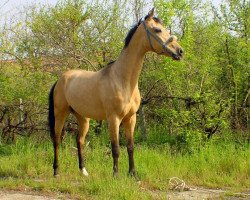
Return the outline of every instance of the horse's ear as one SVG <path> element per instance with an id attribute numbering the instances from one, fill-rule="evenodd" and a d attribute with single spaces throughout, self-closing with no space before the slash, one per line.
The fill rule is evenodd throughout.
<path id="1" fill-rule="evenodd" d="M 150 18 L 152 18 L 154 15 L 154 7 L 149 11 L 148 16 Z"/>

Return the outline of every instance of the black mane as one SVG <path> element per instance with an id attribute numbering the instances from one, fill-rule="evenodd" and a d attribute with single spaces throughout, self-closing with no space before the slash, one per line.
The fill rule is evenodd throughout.
<path id="1" fill-rule="evenodd" d="M 116 60 L 112 60 L 114 61 L 110 61 L 107 65 L 108 66 L 113 64 Z"/>
<path id="2" fill-rule="evenodd" d="M 125 43 L 124 48 L 126 48 L 129 44 L 129 43 L 131 40 L 134 34 L 139 26 L 142 22 L 142 18 L 141 18 L 138 23 L 133 26 L 129 31 L 125 39 Z M 161 23 L 162 25 L 162 22 L 159 18 L 155 17 L 153 17 L 154 21 L 158 23 Z M 148 14 L 144 19 L 146 20 L 149 16 Z"/>
<path id="3" fill-rule="evenodd" d="M 125 39 L 125 43 L 124 47 L 125 49 L 128 45 L 132 38 L 132 37 L 141 23 L 142 22 L 141 18 L 138 23 L 131 28 L 127 35 Z"/>

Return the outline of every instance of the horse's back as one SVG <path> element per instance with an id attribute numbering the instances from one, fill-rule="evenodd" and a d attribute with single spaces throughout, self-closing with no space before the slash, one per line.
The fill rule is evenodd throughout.
<path id="1" fill-rule="evenodd" d="M 91 71 L 79 70 L 68 70 L 70 71 L 66 71 L 65 74 L 64 72 L 61 78 L 65 80 L 70 80 L 80 78 L 78 77 L 85 78 L 90 78 L 94 76 L 95 76 L 96 72 Z"/>

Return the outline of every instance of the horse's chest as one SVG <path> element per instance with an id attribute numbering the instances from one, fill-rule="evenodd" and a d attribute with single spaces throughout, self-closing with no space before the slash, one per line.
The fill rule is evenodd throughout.
<path id="1" fill-rule="evenodd" d="M 136 101 L 135 97 L 128 100 L 124 99 L 123 99 L 119 101 L 118 99 L 117 104 L 118 102 L 116 109 L 118 115 L 122 118 L 128 115 L 132 115 L 136 113 L 139 107 L 140 102 Z"/>
<path id="2" fill-rule="evenodd" d="M 140 95 L 138 90 L 134 90 L 132 94 L 133 95 L 128 95 L 128 92 L 120 90 L 121 91 L 115 91 L 114 93 L 109 96 L 106 95 L 103 102 L 104 107 L 107 116 L 114 115 L 118 116 L 119 118 L 123 119 L 124 117 L 131 116 L 136 113 L 139 107 L 140 103 Z"/>
<path id="3" fill-rule="evenodd" d="M 132 108 L 132 104 L 130 103 L 126 103 L 128 104 L 122 104 L 124 105 L 120 107 L 121 111 L 120 112 L 120 116 L 122 117 L 126 115 L 130 112 Z"/>

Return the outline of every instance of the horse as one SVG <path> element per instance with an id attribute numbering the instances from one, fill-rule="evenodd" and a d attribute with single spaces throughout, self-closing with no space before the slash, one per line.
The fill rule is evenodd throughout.
<path id="1" fill-rule="evenodd" d="M 154 52 L 158 54 L 170 57 L 174 60 L 181 60 L 184 52 L 182 48 L 177 41 L 177 37 L 170 35 L 169 31 L 165 29 L 160 19 L 154 16 L 154 8 L 131 29 L 126 37 L 124 46 L 118 58 L 114 62 L 109 64 L 97 72 L 80 70 L 70 70 L 64 73 L 51 88 L 49 95 L 49 112 L 48 117 L 51 137 L 53 142 L 54 152 L 54 161 L 53 166 L 54 172 L 54 176 L 58 176 L 58 157 L 61 134 L 64 124 L 66 118 L 70 113 L 74 114 L 78 122 L 78 127 L 79 131 L 76 138 L 78 152 L 79 168 L 84 177 L 89 175 L 85 167 L 83 148 L 85 138 L 89 128 L 89 119 L 107 120 L 111 143 L 113 162 L 113 175 L 117 177 L 118 171 L 119 145 L 119 128 L 121 123 L 124 126 L 129 166 L 129 174 L 137 178 L 134 162 L 134 141 L 133 137 L 136 120 L 136 113 L 140 107 L 141 98 L 138 86 L 138 80 L 142 67 L 145 54 L 150 51 Z"/>

